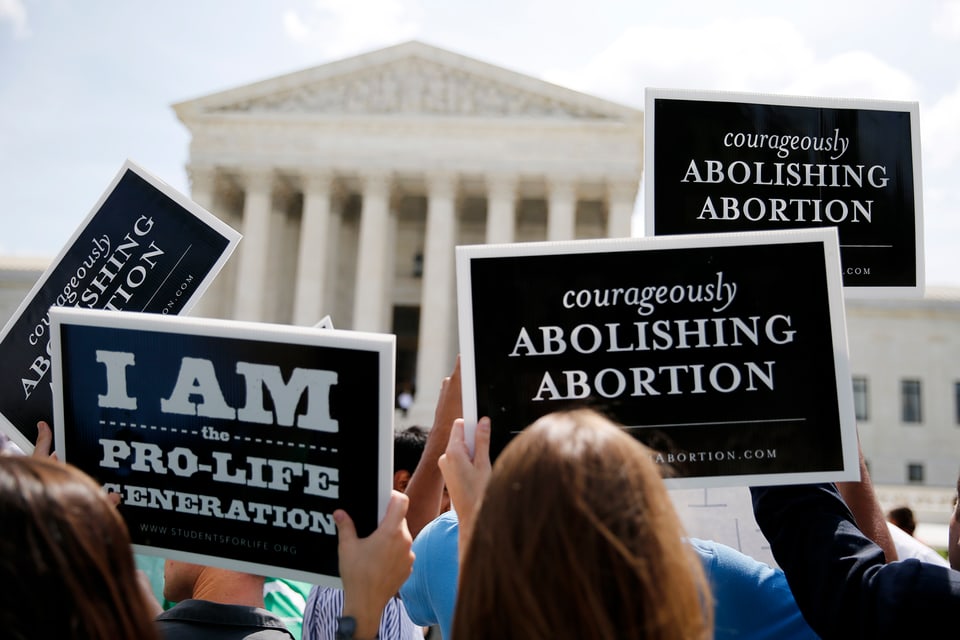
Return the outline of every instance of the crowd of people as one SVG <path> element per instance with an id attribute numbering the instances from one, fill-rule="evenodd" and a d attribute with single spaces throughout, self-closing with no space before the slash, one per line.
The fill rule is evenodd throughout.
<path id="1" fill-rule="evenodd" d="M 137 565 L 117 502 L 83 472 L 51 455 L 49 428 L 42 424 L 31 456 L 11 451 L 0 457 L 0 580 L 8 586 L 0 626 L 10 638 L 121 639 L 251 638 L 457 640 L 486 638 L 559 639 L 855 638 L 918 637 L 950 628 L 960 597 L 960 506 L 950 516 L 948 558 L 938 562 L 900 555 L 861 458 L 860 483 L 751 487 L 754 513 L 778 566 L 774 568 L 717 542 L 687 535 L 651 451 L 606 416 L 586 408 L 545 414 L 510 441 L 494 462 L 490 458 L 490 420 L 479 420 L 472 449 L 464 439 L 459 363 L 442 383 L 432 429 L 397 433 L 393 492 L 385 515 L 372 535 L 359 538 L 348 512 L 335 511 L 342 590 L 313 586 L 305 600 L 302 625 L 294 629 L 266 606 L 267 577 L 167 559 L 164 563 L 162 597 Z"/>

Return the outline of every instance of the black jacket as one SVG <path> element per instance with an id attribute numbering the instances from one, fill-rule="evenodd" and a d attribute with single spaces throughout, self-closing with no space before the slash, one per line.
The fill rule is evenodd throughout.
<path id="1" fill-rule="evenodd" d="M 960 610 L 960 573 L 945 567 L 910 559 L 885 564 L 884 552 L 858 529 L 853 516 L 833 484 L 751 488 L 756 520 L 771 546 L 774 558 L 784 572 L 800 610 L 812 628 L 825 640 L 862 638 L 873 640 L 884 638 L 955 637 Z"/>

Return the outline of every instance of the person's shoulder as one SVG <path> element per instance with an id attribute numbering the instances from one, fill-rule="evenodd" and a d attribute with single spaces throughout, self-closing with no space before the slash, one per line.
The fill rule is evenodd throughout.
<path id="1" fill-rule="evenodd" d="M 160 613 L 156 619 L 160 621 L 171 620 L 183 620 L 202 619 L 211 608 L 207 605 L 217 604 L 208 601 L 192 599 L 187 599 L 176 603 L 166 610 Z"/>
<path id="2" fill-rule="evenodd" d="M 459 522 L 456 512 L 452 509 L 442 513 L 425 525 L 417 535 L 414 541 L 415 546 L 417 544 L 417 540 L 421 540 L 421 544 L 429 540 L 432 545 L 440 539 L 452 537 L 455 539 L 459 536 Z"/>
<path id="3" fill-rule="evenodd" d="M 451 509 L 441 514 L 425 525 L 414 539 L 412 549 L 416 556 L 419 568 L 415 561 L 414 573 L 418 573 L 418 568 L 432 571 L 435 564 L 443 566 L 452 562 L 456 565 L 458 558 L 459 532 L 459 522 L 456 513 Z"/>
<path id="4" fill-rule="evenodd" d="M 898 558 L 902 560 L 913 558 L 929 563 L 947 567 L 950 563 L 932 548 L 903 530 L 895 524 L 888 522 L 887 525 L 897 551 Z"/>
<path id="5" fill-rule="evenodd" d="M 277 632 L 266 637 L 284 638 L 293 637 L 280 618 L 266 609 L 245 605 L 229 604 L 197 599 L 189 599 L 180 602 L 157 616 L 156 620 L 160 626 L 170 623 L 211 626 L 231 626 L 256 627 L 264 631 L 272 631 Z"/>
<path id="6" fill-rule="evenodd" d="M 720 581 L 748 581 L 753 583 L 783 580 L 783 574 L 779 569 L 721 542 L 696 538 L 689 538 L 688 542 L 698 554 L 708 576 L 714 584 Z"/>
<path id="7" fill-rule="evenodd" d="M 699 554 L 712 554 L 715 552 L 715 548 L 720 544 L 712 540 L 708 540 L 694 537 L 689 537 L 685 539 L 692 548 Z"/>
<path id="8" fill-rule="evenodd" d="M 760 561 L 728 545 L 717 541 L 691 537 L 687 539 L 690 545 L 700 557 L 704 564 L 731 566 L 768 566 Z"/>

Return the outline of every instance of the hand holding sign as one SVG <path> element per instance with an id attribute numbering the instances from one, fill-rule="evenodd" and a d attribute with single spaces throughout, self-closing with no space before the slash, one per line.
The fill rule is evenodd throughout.
<path id="1" fill-rule="evenodd" d="M 344 510 L 339 509 L 334 512 L 339 538 L 339 563 L 344 592 L 343 615 L 353 617 L 357 620 L 356 637 L 375 637 L 383 609 L 411 573 L 414 556 L 411 549 L 412 539 L 405 518 L 409 502 L 408 497 L 399 491 L 393 490 L 386 513 L 377 529 L 368 538 L 358 538 L 352 519 Z"/>
<path id="2" fill-rule="evenodd" d="M 53 445 L 53 434 L 48 424 L 44 421 L 38 421 L 37 426 L 37 437 L 34 449 L 31 455 L 37 458 L 46 458 L 57 459 L 56 453 L 51 450 Z"/>
<path id="3" fill-rule="evenodd" d="M 51 450 L 53 446 L 53 433 L 48 424 L 44 421 L 40 421 L 36 424 L 38 433 L 34 448 L 30 455 L 31 457 L 41 459 L 48 459 L 52 461 L 59 461 L 56 452 Z M 107 500 L 114 506 L 119 506 L 121 499 L 120 495 L 112 492 L 107 492 Z"/>
<path id="4" fill-rule="evenodd" d="M 454 422 L 446 453 L 440 458 L 438 463 L 446 481 L 452 504 L 457 512 L 459 520 L 459 546 L 461 558 L 467 547 L 474 524 L 474 517 L 478 509 L 491 474 L 491 464 L 489 454 L 491 430 L 490 419 L 485 417 L 479 420 L 474 433 L 474 453 L 471 457 L 465 437 L 464 422 L 461 418 Z"/>

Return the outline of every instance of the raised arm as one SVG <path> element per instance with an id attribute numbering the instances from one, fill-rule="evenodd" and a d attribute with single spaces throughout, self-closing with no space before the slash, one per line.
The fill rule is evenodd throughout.
<path id="1" fill-rule="evenodd" d="M 475 523 L 475 518 L 491 475 L 491 463 L 489 455 L 491 432 L 490 418 L 484 417 L 478 421 L 475 432 L 474 455 L 471 457 L 465 438 L 463 419 L 455 420 L 446 451 L 438 462 L 450 494 L 452 505 L 458 516 L 459 522 L 459 557 L 462 559 L 467 548 Z"/>
<path id="2" fill-rule="evenodd" d="M 462 407 L 460 365 L 460 359 L 458 355 L 452 374 L 442 381 L 440 394 L 435 412 L 434 421 L 417 466 L 410 478 L 405 491 L 411 502 L 406 517 L 411 534 L 415 537 L 424 526 L 439 515 L 444 483 L 443 477 L 438 466 L 438 460 L 447 447 L 451 427 L 455 419 L 462 417 Z"/>
<path id="3" fill-rule="evenodd" d="M 859 452 L 860 482 L 845 482 L 837 483 L 837 487 L 844 501 L 853 513 L 857 526 L 865 535 L 882 548 L 887 562 L 891 562 L 898 559 L 895 545 L 886 522 L 885 516 L 877 497 L 861 450 Z"/>
<path id="4" fill-rule="evenodd" d="M 775 559 L 784 572 L 799 607 L 811 627 L 823 638 L 926 637 L 955 623 L 956 612 L 960 606 L 960 572 L 910 559 L 886 564 L 882 549 L 870 540 L 857 528 L 855 519 L 833 484 L 751 488 L 756 521 L 770 544 Z"/>

